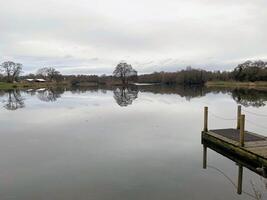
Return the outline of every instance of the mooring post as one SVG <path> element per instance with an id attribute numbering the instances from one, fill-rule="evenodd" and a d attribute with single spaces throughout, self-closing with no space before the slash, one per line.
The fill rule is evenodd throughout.
<path id="1" fill-rule="evenodd" d="M 241 105 L 238 105 L 237 114 L 237 129 L 240 129 L 240 123 L 241 109 Z"/>
<path id="2" fill-rule="evenodd" d="M 245 127 L 245 115 L 241 115 L 240 118 L 240 146 L 243 147 L 244 147 L 244 141 Z"/>
<path id="3" fill-rule="evenodd" d="M 204 107 L 204 127 L 203 131 L 206 132 L 208 131 L 208 107 Z"/>
<path id="4" fill-rule="evenodd" d="M 240 163 L 238 166 L 238 177 L 237 192 L 238 194 L 242 194 L 242 186 L 243 172 L 243 167 Z"/>
<path id="5" fill-rule="evenodd" d="M 203 145 L 203 169 L 206 169 L 207 167 L 207 146 L 205 145 Z"/>

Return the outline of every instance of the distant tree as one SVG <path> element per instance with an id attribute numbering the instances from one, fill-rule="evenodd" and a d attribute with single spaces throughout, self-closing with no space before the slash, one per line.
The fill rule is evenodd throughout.
<path id="1" fill-rule="evenodd" d="M 0 81 L 1 83 L 4 79 L 4 78 L 3 74 L 0 74 Z"/>
<path id="2" fill-rule="evenodd" d="M 63 76 L 60 74 L 61 73 L 54 68 L 50 67 L 43 67 L 45 68 L 41 68 L 37 71 L 36 76 L 39 76 L 43 78 L 44 79 L 48 79 L 50 81 L 59 81 L 63 79 Z"/>
<path id="3" fill-rule="evenodd" d="M 26 76 L 29 78 L 34 79 L 35 78 L 35 74 L 31 73 Z"/>
<path id="4" fill-rule="evenodd" d="M 22 72 L 22 64 L 13 62 L 12 61 L 8 61 L 1 64 L 1 69 L 4 73 L 4 74 L 6 77 L 7 82 L 12 82 L 16 81 L 19 76 Z"/>
<path id="5" fill-rule="evenodd" d="M 267 81 L 267 62 L 265 62 L 260 60 L 258 61 L 247 61 L 241 64 L 240 64 L 234 69 L 233 74 L 234 79 L 238 81 Z"/>
<path id="6" fill-rule="evenodd" d="M 113 73 L 113 75 L 121 80 L 123 85 L 124 85 L 128 84 L 128 80 L 132 78 L 137 77 L 137 71 L 132 68 L 132 66 L 126 63 L 119 63 L 116 67 Z"/>

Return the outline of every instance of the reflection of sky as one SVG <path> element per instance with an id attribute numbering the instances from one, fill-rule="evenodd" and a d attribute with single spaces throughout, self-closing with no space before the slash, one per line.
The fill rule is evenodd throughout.
<path id="1" fill-rule="evenodd" d="M 202 170 L 202 148 L 200 142 L 200 134 L 203 122 L 203 106 L 208 105 L 212 112 L 224 117 L 235 118 L 236 114 L 236 103 L 228 94 L 209 94 L 203 97 L 194 98 L 189 101 L 177 95 L 156 94 L 140 92 L 137 99 L 128 107 L 119 107 L 113 98 L 113 91 L 107 91 L 107 93 L 97 92 L 88 92 L 77 94 L 67 92 L 54 102 L 42 102 L 35 96 L 30 96 L 24 93 L 22 95 L 25 99 L 26 108 L 13 111 L 5 110 L 1 105 L 0 116 L 1 129 L 0 136 L 0 199 L 6 199 L 10 197 L 14 199 L 40 199 L 44 197 L 50 199 L 170 199 L 250 199 L 245 196 L 236 195 L 234 187 L 223 177 L 211 169 Z M 208 155 L 208 164 L 219 167 L 235 180 L 237 176 L 237 166 L 232 162 L 209 150 Z M 250 179 L 254 182 L 257 187 L 262 187 L 262 182 L 258 176 L 245 169 L 244 174 L 244 189 L 251 191 Z M 224 121 L 210 117 L 210 128 L 235 127 L 236 121 Z M 267 114 L 267 107 L 247 109 Z M 264 125 L 264 119 L 248 116 L 252 120 Z M 248 128 L 257 131 L 261 130 L 248 124 Z"/>

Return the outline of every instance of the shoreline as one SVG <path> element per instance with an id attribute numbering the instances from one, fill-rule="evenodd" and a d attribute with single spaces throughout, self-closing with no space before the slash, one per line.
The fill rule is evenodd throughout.
<path id="1" fill-rule="evenodd" d="M 56 83 L 52 82 L 46 83 L 10 83 L 0 82 L 0 89 L 3 90 L 21 89 L 28 89 L 26 88 L 32 89 L 52 87 L 58 87 L 65 86 L 69 86 L 69 83 L 65 82 Z"/>
<path id="2" fill-rule="evenodd" d="M 205 83 L 206 88 L 207 87 L 228 87 L 239 88 L 243 88 L 254 89 L 252 88 L 261 89 L 266 89 L 267 91 L 267 81 L 251 82 L 246 82 L 228 81 L 209 81 Z"/>
<path id="3" fill-rule="evenodd" d="M 10 83 L 0 82 L 0 89 L 2 90 L 17 89 L 31 89 L 44 88 L 51 87 L 49 88 L 60 87 L 66 87 L 71 86 L 71 83 L 67 82 L 59 82 L 33 83 L 27 83 L 23 82 L 15 83 Z M 267 81 L 255 82 L 247 82 L 227 81 L 207 81 L 204 86 L 209 87 L 207 88 L 212 87 L 239 88 L 256 89 L 260 89 L 267 90 Z M 91 83 L 82 83 L 76 86 L 89 86 L 87 87 L 101 85 L 103 84 L 89 82 Z M 139 86 L 137 85 L 145 86 L 149 86 L 158 85 L 158 84 L 137 83 L 136 83 L 132 85 L 134 85 Z M 116 87 L 117 84 L 112 85 Z"/>

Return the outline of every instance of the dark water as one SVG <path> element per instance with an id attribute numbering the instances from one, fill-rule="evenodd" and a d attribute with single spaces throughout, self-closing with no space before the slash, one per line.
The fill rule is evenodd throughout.
<path id="1" fill-rule="evenodd" d="M 239 164 L 208 148 L 207 163 L 207 169 L 203 169 L 203 148 L 201 144 L 201 131 L 203 127 L 203 106 L 209 106 L 210 114 L 209 127 L 214 128 L 236 127 L 236 108 L 238 103 L 242 105 L 248 121 L 246 125 L 247 129 L 266 136 L 267 92 L 258 90 L 231 89 L 177 88 L 153 86 L 135 88 L 86 88 L 10 91 L 0 91 L 0 122 L 1 126 L 0 137 L 0 200 L 30 200 L 34 199 L 65 200 L 152 200 L 203 199 L 208 200 L 243 199 L 267 199 L 267 180 L 244 167 L 243 172 L 243 195 L 237 195 L 237 185 Z"/>

